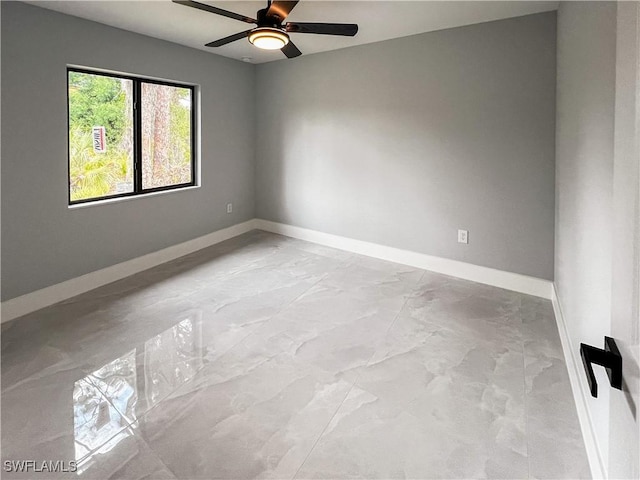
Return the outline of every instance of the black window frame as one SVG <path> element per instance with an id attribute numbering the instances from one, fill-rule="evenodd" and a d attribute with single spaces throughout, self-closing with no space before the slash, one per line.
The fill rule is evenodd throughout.
<path id="1" fill-rule="evenodd" d="M 171 81 L 161 80 L 126 74 L 107 72 L 85 68 L 67 66 L 66 70 L 67 100 L 67 174 L 68 184 L 67 189 L 69 206 L 105 200 L 138 196 L 156 192 L 175 190 L 196 186 L 197 182 L 197 135 L 196 85 Z M 132 114 L 133 124 L 133 191 L 97 197 L 75 200 L 71 200 L 71 179 L 70 174 L 71 160 L 70 156 L 69 77 L 69 72 L 74 72 L 129 80 L 133 82 Z M 140 105 L 141 91 L 143 83 L 162 85 L 180 88 L 187 88 L 191 90 L 191 181 L 184 183 L 144 189 L 142 185 L 142 144 L 141 140 L 142 132 L 142 109 Z"/>

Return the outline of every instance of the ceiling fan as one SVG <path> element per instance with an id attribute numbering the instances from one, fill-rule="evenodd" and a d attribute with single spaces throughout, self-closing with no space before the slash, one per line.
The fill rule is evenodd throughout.
<path id="1" fill-rule="evenodd" d="M 258 26 L 249 30 L 232 35 L 206 44 L 207 47 L 219 47 L 241 39 L 247 37 L 250 43 L 259 48 L 270 50 L 280 49 L 289 58 L 293 58 L 303 54 L 290 40 L 289 33 L 299 33 L 348 36 L 355 36 L 358 30 L 358 24 L 326 23 L 311 23 L 289 22 L 282 24 L 299 1 L 268 0 L 266 8 L 257 11 L 256 19 L 191 0 L 171 0 L 175 3 L 191 7 L 251 24 L 255 24 Z"/>

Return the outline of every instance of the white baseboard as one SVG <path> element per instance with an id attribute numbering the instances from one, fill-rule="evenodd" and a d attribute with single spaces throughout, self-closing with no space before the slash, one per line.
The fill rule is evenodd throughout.
<path id="1" fill-rule="evenodd" d="M 1 322 L 3 323 L 67 299 L 156 266 L 247 232 L 254 229 L 255 220 L 253 219 L 185 242 L 87 274 L 2 302 L 1 307 Z"/>
<path id="2" fill-rule="evenodd" d="M 414 252 L 297 227 L 259 219 L 253 219 L 246 222 L 229 227 L 195 239 L 59 283 L 6 301 L 1 304 L 1 321 L 5 322 L 57 303 L 72 297 L 207 247 L 254 229 L 260 229 L 352 252 L 428 270 L 502 288 L 549 299 L 551 298 L 552 283 L 541 279 Z"/>
<path id="3" fill-rule="evenodd" d="M 587 397 L 591 393 L 586 390 L 586 386 L 580 380 L 582 364 L 578 349 L 572 343 L 564 317 L 555 286 L 552 289 L 552 303 L 569 377 L 587 455 L 593 479 L 607 479 L 607 473 L 598 447 L 595 430 L 588 410 Z"/>
<path id="4" fill-rule="evenodd" d="M 552 288 L 552 282 L 537 278 L 448 259 L 377 244 L 344 237 L 294 226 L 260 219 L 255 219 L 255 228 L 292 237 L 351 252 L 411 266 L 468 280 L 539 297 L 551 300 Z"/>

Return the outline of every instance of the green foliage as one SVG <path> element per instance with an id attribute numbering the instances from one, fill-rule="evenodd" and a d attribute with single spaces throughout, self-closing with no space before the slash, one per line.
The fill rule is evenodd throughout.
<path id="1" fill-rule="evenodd" d="M 127 111 L 127 98 L 124 82 L 132 81 L 112 77 L 76 72 L 69 72 L 69 143 L 70 165 L 70 195 L 72 200 L 100 197 L 115 193 L 118 183 L 127 181 L 131 176 L 130 172 L 131 154 L 122 146 L 125 129 L 130 128 L 132 113 Z M 103 153 L 94 153 L 92 141 L 92 130 L 93 126 L 104 126 L 106 131 L 107 151 Z"/>
<path id="2" fill-rule="evenodd" d="M 128 152 L 120 150 L 109 150 L 105 153 L 94 153 L 91 133 L 75 127 L 70 133 L 69 141 L 70 155 L 70 193 L 72 201 L 105 196 L 114 192 L 117 183 L 130 181 L 131 176 L 130 167 L 131 161 Z"/>
<path id="3" fill-rule="evenodd" d="M 188 106 L 191 102 L 191 91 L 188 89 L 176 89 L 176 94 L 170 106 L 171 120 L 171 140 L 173 147 L 172 157 L 175 163 L 189 163 L 191 154 L 191 111 Z"/>
<path id="4" fill-rule="evenodd" d="M 142 89 L 142 97 L 143 109 L 149 109 L 148 121 L 145 125 L 145 116 L 143 112 L 143 166 L 142 174 L 144 187 L 149 188 L 186 183 L 191 180 L 191 126 L 191 89 L 167 86 L 157 87 Z M 158 135 L 159 132 L 166 132 L 166 137 Z"/>
<path id="5" fill-rule="evenodd" d="M 78 127 L 88 131 L 94 126 L 105 126 L 108 145 L 116 145 L 120 143 L 127 124 L 128 117 L 125 112 L 126 97 L 122 83 L 131 81 L 99 75 L 95 75 L 77 72 L 69 72 L 69 120 L 71 129 Z"/>
<path id="6" fill-rule="evenodd" d="M 118 186 L 123 183 L 129 184 L 128 191 L 132 191 L 133 163 L 133 115 L 132 102 L 133 84 L 132 80 L 87 73 L 69 72 L 69 128 L 70 196 L 72 201 L 107 196 L 119 193 Z M 143 120 L 141 141 L 143 146 L 142 162 L 143 188 L 172 185 L 189 182 L 191 175 L 191 127 L 191 90 L 187 88 L 167 86 L 142 89 Z M 93 126 L 105 126 L 107 146 L 106 152 L 98 153 L 93 150 L 92 130 Z M 150 112 L 147 122 L 144 118 L 144 108 Z"/>

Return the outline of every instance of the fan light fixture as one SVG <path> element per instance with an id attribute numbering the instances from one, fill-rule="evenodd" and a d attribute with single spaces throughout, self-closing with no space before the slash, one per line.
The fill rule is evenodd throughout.
<path id="1" fill-rule="evenodd" d="M 358 32 L 358 24 L 336 23 L 312 23 L 284 22 L 293 9 L 299 2 L 299 0 L 267 0 L 266 8 L 259 9 L 254 18 L 226 10 L 193 0 L 172 0 L 174 3 L 196 9 L 201 10 L 253 25 L 250 29 L 224 37 L 206 44 L 205 46 L 216 48 L 247 38 L 251 44 L 261 49 L 272 50 L 280 49 L 283 55 L 290 59 L 303 54 L 290 39 L 289 33 L 332 35 L 352 37 Z"/>
<path id="2" fill-rule="evenodd" d="M 248 37 L 250 43 L 259 48 L 269 50 L 281 49 L 289 43 L 289 36 L 284 32 L 278 29 L 269 27 L 260 27 L 252 30 Z"/>

